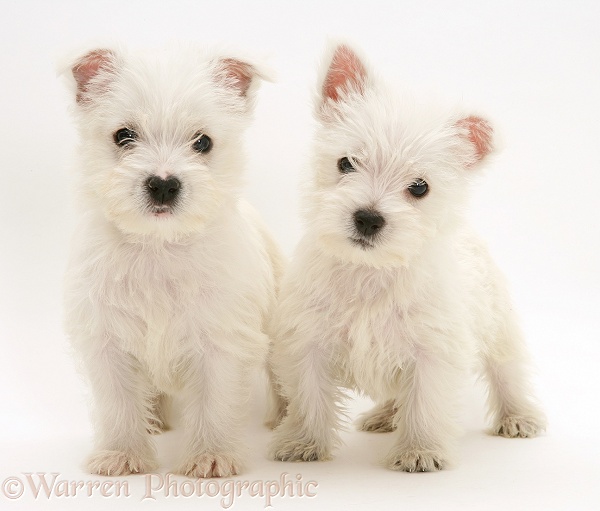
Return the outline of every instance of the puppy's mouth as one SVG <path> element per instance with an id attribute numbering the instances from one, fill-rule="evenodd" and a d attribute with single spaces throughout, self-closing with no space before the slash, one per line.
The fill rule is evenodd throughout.
<path id="1" fill-rule="evenodd" d="M 363 238 L 356 238 L 352 237 L 350 238 L 349 238 L 352 243 L 353 244 L 359 247 L 364 250 L 369 250 L 374 248 L 375 244 L 371 241 L 369 241 Z"/>
<path id="2" fill-rule="evenodd" d="M 173 208 L 170 206 L 161 205 L 161 206 L 160 206 L 155 205 L 151 206 L 150 211 L 151 215 L 157 218 L 161 218 L 168 217 L 172 215 L 173 215 Z"/>

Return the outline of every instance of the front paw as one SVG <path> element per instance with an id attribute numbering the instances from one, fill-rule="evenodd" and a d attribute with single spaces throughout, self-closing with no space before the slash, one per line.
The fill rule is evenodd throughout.
<path id="1" fill-rule="evenodd" d="M 157 467 L 156 463 L 150 456 L 141 456 L 130 451 L 102 450 L 92 454 L 87 463 L 90 473 L 106 476 L 120 476 L 132 474 L 143 473 L 151 471 Z"/>
<path id="2" fill-rule="evenodd" d="M 493 429 L 493 434 L 509 438 L 527 438 L 537 436 L 541 431 L 545 429 L 545 424 L 543 420 L 540 420 L 533 417 L 511 416 L 505 416 Z"/>
<path id="3" fill-rule="evenodd" d="M 177 470 L 178 473 L 194 479 L 201 478 L 228 477 L 239 474 L 241 468 L 241 464 L 235 455 L 221 453 L 217 454 L 205 453 L 190 456 L 181 464 Z"/>
<path id="4" fill-rule="evenodd" d="M 431 450 L 419 449 L 418 448 L 405 450 L 397 449 L 391 451 L 386 460 L 387 467 L 392 470 L 403 471 L 412 473 L 415 472 L 431 472 L 441 470 L 448 464 L 443 453 Z"/>

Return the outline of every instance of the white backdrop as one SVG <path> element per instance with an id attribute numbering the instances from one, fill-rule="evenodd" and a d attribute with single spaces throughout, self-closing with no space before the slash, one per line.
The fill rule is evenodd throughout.
<path id="1" fill-rule="evenodd" d="M 600 445 L 596 426 L 600 418 L 598 395 L 600 276 L 596 263 L 600 253 L 600 151 L 600 4 L 596 1 L 380 1 L 258 2 L 156 1 L 39 1 L 3 2 L 0 7 L 0 146 L 2 155 L 0 209 L 0 483 L 28 472 L 59 472 L 61 480 L 97 480 L 81 470 L 81 462 L 91 445 L 85 389 L 71 359 L 61 326 L 61 285 L 74 218 L 70 185 L 76 135 L 68 110 L 73 101 L 56 75 L 57 61 L 74 50 L 116 40 L 138 47 L 159 46 L 168 41 L 226 42 L 268 56 L 279 82 L 262 87 L 255 122 L 247 136 L 247 196 L 258 208 L 288 255 L 301 234 L 299 187 L 307 170 L 312 125 L 310 100 L 317 62 L 328 36 L 342 37 L 357 43 L 379 71 L 414 89 L 432 90 L 490 115 L 503 137 L 503 149 L 473 192 L 471 217 L 509 279 L 538 372 L 536 384 L 550 419 L 548 434 L 535 440 L 505 440 L 484 434 L 482 392 L 478 386 L 467 399 L 460 462 L 455 469 L 435 474 L 413 475 L 389 472 L 377 464 L 392 441 L 389 435 L 369 435 L 348 429 L 346 445 L 333 462 L 285 465 L 267 460 L 264 453 L 269 434 L 260 424 L 263 402 L 259 392 L 250 430 L 252 457 L 241 481 L 277 479 L 283 471 L 318 483 L 316 497 L 274 499 L 274 509 L 385 509 L 388 504 L 398 509 L 592 509 L 599 505 Z M 34 498 L 27 485 L 21 498 L 8 499 L 8 482 L 0 490 L 0 509 L 80 509 L 107 504 L 102 496 Z M 131 496 L 109 499 L 116 510 L 145 505 L 143 477 L 130 477 Z M 219 509 L 219 499 L 156 495 L 164 506 Z M 161 471 L 167 472 L 179 447 L 176 430 L 159 439 Z M 263 509 L 265 499 L 241 497 L 234 509 Z M 350 404 L 351 417 L 370 405 L 359 398 Z"/>

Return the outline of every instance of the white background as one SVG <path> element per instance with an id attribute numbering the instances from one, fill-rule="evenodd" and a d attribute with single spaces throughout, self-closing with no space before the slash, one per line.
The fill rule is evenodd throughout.
<path id="1" fill-rule="evenodd" d="M 485 435 L 482 390 L 477 386 L 467 398 L 460 462 L 454 469 L 434 474 L 396 474 L 377 465 L 392 442 L 391 436 L 349 432 L 344 435 L 346 444 L 333 462 L 287 465 L 266 460 L 265 447 L 269 434 L 260 424 L 264 400 L 258 395 L 249 433 L 252 454 L 243 481 L 277 479 L 284 470 L 318 482 L 316 498 L 275 499 L 275 509 L 496 509 L 535 510 L 600 509 L 599 371 L 600 241 L 600 4 L 596 1 L 367 1 L 273 2 L 192 1 L 46 2 L 2 1 L 0 9 L 0 481 L 27 472 L 59 472 L 62 479 L 92 481 L 97 477 L 83 473 L 80 464 L 92 445 L 84 383 L 77 373 L 61 328 L 61 285 L 74 219 L 71 189 L 76 134 L 68 110 L 74 101 L 56 75 L 57 61 L 67 53 L 109 40 L 140 47 L 159 46 L 170 40 L 229 43 L 269 57 L 279 82 L 262 87 L 255 123 L 248 134 L 247 197 L 258 207 L 288 255 L 301 234 L 299 187 L 306 174 L 312 128 L 310 99 L 319 56 L 329 35 L 355 41 L 381 73 L 398 79 L 409 88 L 435 90 L 447 98 L 488 113 L 503 136 L 503 149 L 474 190 L 470 216 L 507 275 L 538 372 L 535 383 L 550 420 L 547 435 L 531 440 L 509 440 Z M 156 496 L 162 503 L 142 499 L 144 479 L 130 476 L 130 498 L 33 498 L 28 488 L 21 498 L 10 501 L 0 492 L 0 509 L 87 509 L 93 506 L 219 509 L 218 499 Z M 172 468 L 179 444 L 176 430 L 158 439 L 162 473 Z M 263 509 L 263 499 L 246 497 L 237 502 L 234 509 Z M 370 405 L 359 398 L 350 403 L 351 417 Z"/>

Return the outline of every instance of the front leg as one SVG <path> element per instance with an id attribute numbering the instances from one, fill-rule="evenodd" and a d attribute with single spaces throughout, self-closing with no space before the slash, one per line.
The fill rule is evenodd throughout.
<path id="1" fill-rule="evenodd" d="M 274 348 L 273 367 L 284 394 L 288 402 L 287 413 L 280 425 L 275 429 L 274 436 L 270 446 L 270 458 L 281 461 L 314 461 L 330 459 L 332 451 L 340 442 L 338 432 L 339 428 L 340 404 L 342 397 L 334 379 L 331 369 L 330 353 L 321 346 L 314 344 L 298 349 L 289 349 L 289 345 L 280 344 Z"/>
<path id="2" fill-rule="evenodd" d="M 184 460 L 177 469 L 178 473 L 195 478 L 228 477 L 240 472 L 242 464 L 242 438 L 250 387 L 248 374 L 254 363 L 245 361 L 233 353 L 224 350 L 215 344 L 205 346 L 201 353 L 190 354 L 183 377 L 185 387 L 183 393 L 185 449 Z"/>
<path id="3" fill-rule="evenodd" d="M 149 384 L 137 360 L 131 355 L 122 351 L 104 339 L 98 339 L 94 346 L 105 345 L 87 353 L 85 361 L 94 399 L 93 415 L 96 437 L 96 448 L 86 464 L 91 473 L 109 476 L 117 476 L 152 471 L 157 465 L 155 459 L 155 449 L 147 432 L 150 427 L 152 396 Z"/>
<path id="4" fill-rule="evenodd" d="M 392 469 L 410 472 L 424 472 L 440 470 L 450 464 L 459 430 L 457 423 L 457 399 L 462 374 L 460 357 L 451 357 L 448 353 L 444 355 L 418 350 L 413 362 L 403 369 L 400 384 L 400 391 L 397 402 L 402 403 L 394 422 L 398 425 L 395 435 L 396 442 L 386 459 L 387 466 Z"/>
<path id="5" fill-rule="evenodd" d="M 498 328 L 492 333 L 483 336 L 483 371 L 488 383 L 488 400 L 489 414 L 492 418 L 494 423 L 492 433 L 509 438 L 519 437 L 523 438 L 534 437 L 546 428 L 546 418 L 533 395 L 528 376 L 528 357 L 517 321 L 512 310 L 507 309 L 500 318 L 502 328 Z"/>

